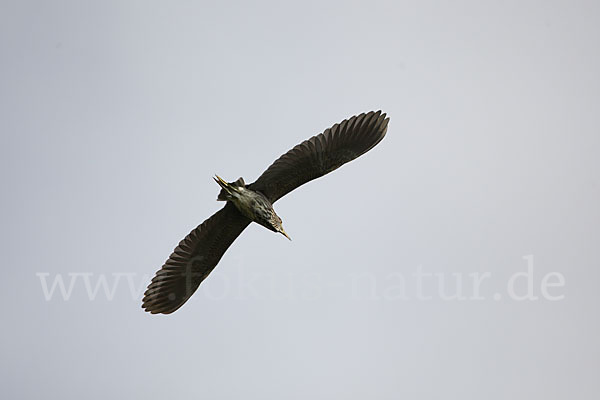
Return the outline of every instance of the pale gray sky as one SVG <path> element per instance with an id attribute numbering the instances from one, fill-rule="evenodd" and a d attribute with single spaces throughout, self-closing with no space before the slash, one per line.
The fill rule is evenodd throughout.
<path id="1" fill-rule="evenodd" d="M 3 278 L 0 299 L 5 306 L 0 337 L 0 385 L 6 398 L 104 399 L 108 398 L 309 399 L 597 399 L 600 392 L 599 249 L 600 5 L 593 1 L 362 1 L 274 2 L 110 1 L 2 1 L 0 5 L 0 79 Z M 244 231 L 194 297 L 172 316 L 150 316 L 140 308 L 142 290 L 182 237 L 220 207 L 212 174 L 253 181 L 273 160 L 299 142 L 352 115 L 379 108 L 391 116 L 387 137 L 368 154 L 280 200 L 275 206 L 293 242 L 255 225 Z M 58 278 L 72 293 L 44 293 Z M 115 293 L 92 292 L 99 279 L 105 279 Z M 528 291 L 527 270 L 536 300 L 516 300 Z M 480 295 L 473 294 L 473 277 L 481 278 Z M 462 282 L 462 301 L 443 297 L 458 291 Z"/>

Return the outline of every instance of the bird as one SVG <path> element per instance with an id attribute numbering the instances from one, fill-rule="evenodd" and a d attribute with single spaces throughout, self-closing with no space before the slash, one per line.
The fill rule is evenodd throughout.
<path id="1" fill-rule="evenodd" d="M 282 220 L 273 209 L 273 203 L 303 184 L 327 174 L 367 152 L 380 142 L 386 134 L 389 120 L 385 113 L 372 111 L 353 116 L 298 144 L 275 161 L 252 183 L 247 185 L 242 177 L 232 182 L 227 182 L 217 175 L 213 178 L 221 188 L 216 200 L 225 202 L 225 206 L 189 233 L 179 244 L 161 268 L 156 273 L 144 294 L 141 307 L 152 314 L 171 314 L 186 302 L 215 267 L 231 244 L 251 222 L 255 222 L 274 232 L 279 233 L 291 240 L 282 225 Z"/>

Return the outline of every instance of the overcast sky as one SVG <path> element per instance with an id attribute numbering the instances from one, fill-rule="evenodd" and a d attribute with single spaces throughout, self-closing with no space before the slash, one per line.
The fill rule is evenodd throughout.
<path id="1" fill-rule="evenodd" d="M 0 336 L 0 386 L 7 399 L 205 398 L 210 399 L 597 399 L 600 392 L 599 250 L 600 201 L 600 6 L 594 1 L 195 2 L 191 1 L 2 1 L 0 5 L 0 141 L 2 277 L 0 299 L 4 306 Z M 191 300 L 171 316 L 151 315 L 140 309 L 143 288 L 184 236 L 223 205 L 215 201 L 219 189 L 210 176 L 253 181 L 278 156 L 301 141 L 352 115 L 380 108 L 391 117 L 387 137 L 370 152 L 324 178 L 307 184 L 275 204 L 292 242 L 255 224 L 245 230 Z"/>

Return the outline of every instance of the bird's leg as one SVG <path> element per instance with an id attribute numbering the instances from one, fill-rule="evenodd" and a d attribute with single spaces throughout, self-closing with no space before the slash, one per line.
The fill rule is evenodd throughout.
<path id="1" fill-rule="evenodd" d="M 226 201 L 231 200 L 239 194 L 239 189 L 235 186 L 227 182 L 223 179 L 217 175 L 213 178 L 218 185 L 222 188 L 217 198 L 218 201 Z"/>

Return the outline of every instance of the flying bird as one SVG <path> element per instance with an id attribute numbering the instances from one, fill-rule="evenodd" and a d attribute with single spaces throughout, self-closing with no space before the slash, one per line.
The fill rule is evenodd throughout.
<path id="1" fill-rule="evenodd" d="M 379 111 L 365 113 L 352 117 L 297 145 L 279 158 L 253 183 L 246 185 L 242 177 L 233 182 L 227 182 L 218 176 L 214 178 L 221 189 L 216 200 L 226 202 L 225 206 L 192 231 L 182 240 L 168 259 L 152 280 L 144 294 L 142 305 L 146 312 L 168 314 L 174 312 L 186 302 L 215 267 L 227 249 L 251 222 L 255 222 L 290 239 L 282 225 L 282 221 L 273 208 L 273 203 L 299 186 L 324 175 L 367 152 L 384 138 L 389 120 L 384 112 Z"/>

